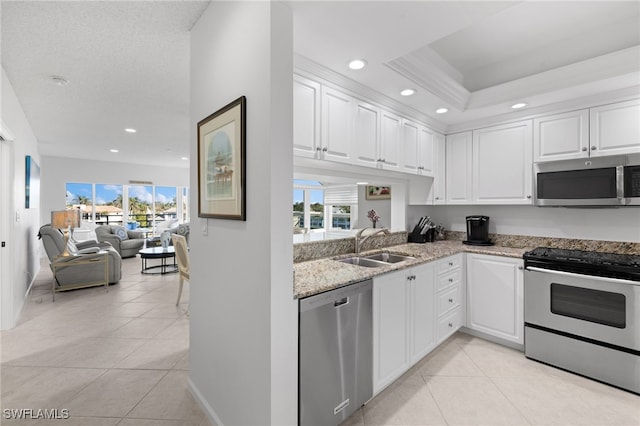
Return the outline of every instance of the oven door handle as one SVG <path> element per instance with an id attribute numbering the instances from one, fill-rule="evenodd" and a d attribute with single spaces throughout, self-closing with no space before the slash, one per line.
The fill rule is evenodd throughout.
<path id="1" fill-rule="evenodd" d="M 554 270 L 528 266 L 524 269 L 531 271 L 551 274 L 569 277 L 572 277 L 586 279 L 597 281 L 601 281 L 611 283 L 630 284 L 640 286 L 640 281 L 636 281 L 621 279 L 588 275 Z"/>

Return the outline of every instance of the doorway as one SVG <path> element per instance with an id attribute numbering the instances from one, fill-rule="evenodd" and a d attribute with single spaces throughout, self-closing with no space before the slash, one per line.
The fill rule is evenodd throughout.
<path id="1" fill-rule="evenodd" d="M 14 180 L 13 153 L 13 147 L 10 142 L 0 137 L 0 245 L 0 329 L 4 330 L 13 327 L 14 318 L 13 307 L 13 268 L 12 255 L 13 229 L 12 225 L 14 196 L 13 190 Z"/>

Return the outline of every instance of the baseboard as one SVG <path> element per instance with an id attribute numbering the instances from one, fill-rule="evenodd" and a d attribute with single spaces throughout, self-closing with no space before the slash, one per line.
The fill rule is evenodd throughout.
<path id="1" fill-rule="evenodd" d="M 500 345 L 512 348 L 519 351 L 524 352 L 524 345 L 519 344 L 500 338 L 490 335 L 486 333 L 470 329 L 466 327 L 461 327 L 459 331 L 467 334 L 487 340 Z"/>
<path id="2" fill-rule="evenodd" d="M 194 398 L 200 407 L 207 416 L 215 425 L 220 426 L 224 426 L 222 422 L 211 406 L 209 404 L 204 398 L 202 394 L 197 387 L 189 377 L 188 382 L 188 388 Z"/>

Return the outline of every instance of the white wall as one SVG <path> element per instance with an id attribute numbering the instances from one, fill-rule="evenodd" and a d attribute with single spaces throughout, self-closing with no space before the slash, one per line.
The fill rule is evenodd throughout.
<path id="1" fill-rule="evenodd" d="M 466 232 L 465 216 L 478 214 L 490 216 L 490 233 L 511 234 L 533 236 L 571 238 L 612 241 L 640 242 L 640 208 L 631 207 L 619 208 L 583 209 L 569 208 L 545 208 L 530 206 L 441 206 L 421 207 L 411 206 L 408 211 L 409 220 L 408 224 L 411 228 L 421 215 L 428 214 L 437 223 L 441 223 L 449 230 Z"/>
<path id="2" fill-rule="evenodd" d="M 247 221 L 193 218 L 190 239 L 191 269 L 190 388 L 203 407 L 217 424 L 287 425 L 297 423 L 297 303 L 293 298 L 291 229 L 292 181 L 292 18 L 290 10 L 284 4 L 267 2 L 212 2 L 191 31 L 191 159 L 197 158 L 197 122 L 242 95 L 247 99 L 246 163 L 247 167 Z M 192 159 L 191 187 L 197 189 L 197 167 Z M 197 196 L 191 198 L 192 211 L 197 211 Z"/>
<path id="3" fill-rule="evenodd" d="M 3 241 L 7 241 L 7 246 L 1 250 L 8 250 L 11 270 L 9 274 L 12 278 L 1 281 L 0 286 L 2 293 L 2 329 L 13 327 L 23 307 L 27 291 L 40 267 L 38 252 L 41 243 L 37 238 L 39 226 L 40 208 L 25 209 L 25 155 L 31 155 L 42 169 L 42 165 L 37 150 L 37 140 L 29 124 L 18 99 L 3 68 L 0 86 L 1 98 L 1 114 L 3 123 L 11 130 L 15 139 L 11 144 L 13 157 L 13 192 L 8 194 L 0 194 L 0 196 L 10 198 L 13 203 L 2 213 L 13 221 L 12 232 L 2 236 Z"/>
<path id="4" fill-rule="evenodd" d="M 152 181 L 153 185 L 168 186 L 189 186 L 189 168 L 180 168 L 160 167 L 108 161 L 96 161 L 80 159 L 46 156 L 41 156 L 42 191 L 41 206 L 41 215 L 40 219 L 42 224 L 50 222 L 50 214 L 52 210 L 64 209 L 66 204 L 66 182 L 80 183 L 129 184 L 129 180 L 135 180 Z"/>

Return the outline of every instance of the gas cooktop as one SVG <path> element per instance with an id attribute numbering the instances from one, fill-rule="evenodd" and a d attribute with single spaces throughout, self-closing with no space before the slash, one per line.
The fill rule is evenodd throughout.
<path id="1" fill-rule="evenodd" d="M 535 267 L 582 274 L 640 281 L 640 255 L 632 255 L 600 252 L 539 247 L 524 254 L 525 267 Z"/>

